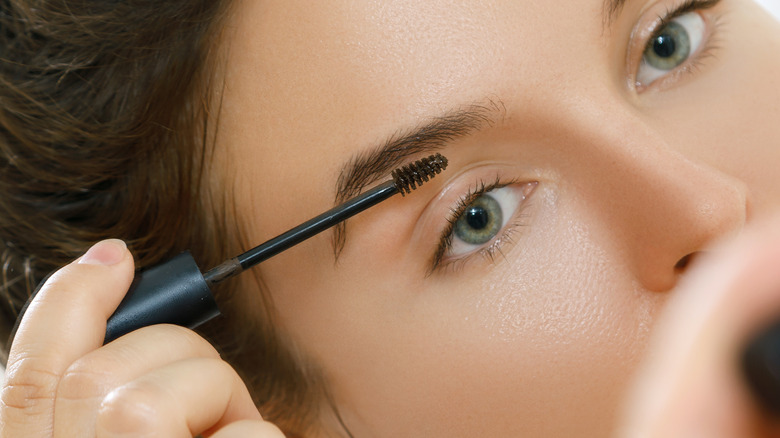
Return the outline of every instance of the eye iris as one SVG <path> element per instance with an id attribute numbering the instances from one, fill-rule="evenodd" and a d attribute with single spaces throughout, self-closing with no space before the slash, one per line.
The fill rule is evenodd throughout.
<path id="1" fill-rule="evenodd" d="M 644 60 L 653 67 L 663 70 L 671 70 L 682 64 L 690 56 L 691 46 L 691 42 L 689 34 L 683 26 L 675 22 L 670 22 L 661 31 L 648 45 L 645 51 Z"/>
<path id="2" fill-rule="evenodd" d="M 454 235 L 461 240 L 470 244 L 483 244 L 489 241 L 498 234 L 501 228 L 503 220 L 500 204 L 493 198 L 487 195 L 482 195 L 470 204 L 464 213 L 458 219 L 454 228 Z"/>

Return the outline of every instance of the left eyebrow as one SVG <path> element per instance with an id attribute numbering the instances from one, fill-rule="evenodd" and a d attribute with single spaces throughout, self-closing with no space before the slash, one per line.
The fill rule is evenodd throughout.
<path id="1" fill-rule="evenodd" d="M 379 145 L 353 155 L 344 165 L 336 182 L 336 190 L 335 205 L 338 205 L 362 192 L 367 186 L 388 175 L 390 171 L 398 167 L 411 157 L 440 150 L 455 140 L 465 137 L 488 126 L 493 126 L 500 115 L 506 111 L 502 102 L 490 99 L 485 103 L 469 105 L 432 118 L 429 122 L 415 128 L 399 132 L 391 136 Z M 346 225 L 342 223 L 334 228 L 333 244 L 334 254 L 337 259 L 346 242 Z"/>

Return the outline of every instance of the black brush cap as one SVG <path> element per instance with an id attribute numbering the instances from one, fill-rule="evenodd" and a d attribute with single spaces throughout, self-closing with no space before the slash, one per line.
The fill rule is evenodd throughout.
<path id="1" fill-rule="evenodd" d="M 775 416 L 780 416 L 780 323 L 777 323 L 764 331 L 751 342 L 743 352 L 742 361 L 742 366 L 746 379 L 754 394 L 765 408 Z"/>
<path id="2" fill-rule="evenodd" d="M 104 344 L 136 329 L 150 325 L 165 323 L 194 328 L 220 314 L 212 294 L 190 252 L 184 252 L 168 261 L 137 274 L 127 294 L 115 312 L 108 320 Z"/>

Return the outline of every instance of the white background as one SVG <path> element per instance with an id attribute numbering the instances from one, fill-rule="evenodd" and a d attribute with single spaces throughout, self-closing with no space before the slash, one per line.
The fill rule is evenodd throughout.
<path id="1" fill-rule="evenodd" d="M 779 19 L 780 19 L 780 0 L 756 0 L 757 2 L 765 7 Z"/>

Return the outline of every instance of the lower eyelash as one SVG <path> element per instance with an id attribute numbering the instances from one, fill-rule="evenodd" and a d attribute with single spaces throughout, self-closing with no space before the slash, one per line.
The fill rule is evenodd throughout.
<path id="1" fill-rule="evenodd" d="M 491 262 L 494 262 L 498 253 L 506 260 L 506 257 L 502 250 L 505 245 L 514 243 L 513 236 L 523 224 L 520 219 L 527 217 L 527 215 L 523 214 L 523 210 L 527 208 L 527 203 L 523 201 L 523 204 L 519 206 L 518 210 L 515 214 L 517 217 L 507 224 L 498 236 L 487 247 L 480 249 L 477 253 L 483 256 Z"/>
<path id="2" fill-rule="evenodd" d="M 718 43 L 722 24 L 721 15 L 710 18 L 710 28 L 708 37 L 696 54 L 687 60 L 684 65 L 679 68 L 673 73 L 673 77 L 679 77 L 684 75 L 693 74 L 699 71 L 704 66 L 707 59 L 716 57 L 718 51 L 721 47 Z"/>
<path id="3" fill-rule="evenodd" d="M 452 235 L 456 222 L 465 211 L 469 204 L 477 198 L 494 189 L 498 188 L 501 183 L 500 178 L 496 176 L 496 180 L 490 185 L 483 180 L 479 180 L 474 188 L 469 190 L 467 194 L 459 199 L 455 207 L 451 209 L 450 213 L 446 220 L 448 224 L 442 232 L 437 249 L 432 259 L 430 271 L 435 271 L 439 266 L 444 255 L 452 247 Z"/>
<path id="4" fill-rule="evenodd" d="M 480 254 L 490 260 L 494 260 L 497 253 L 501 254 L 501 247 L 507 242 L 511 243 L 511 234 L 520 225 L 518 218 L 527 201 L 523 202 L 513 214 L 515 218 L 505 225 L 498 235 L 486 246 L 472 253 L 454 260 L 443 263 L 444 256 L 450 249 L 452 245 L 452 236 L 455 224 L 471 203 L 479 197 L 491 191 L 521 182 L 517 180 L 503 181 L 498 176 L 493 183 L 487 183 L 483 180 L 479 181 L 474 189 L 470 190 L 465 196 L 461 197 L 457 204 L 452 210 L 447 220 L 448 224 L 442 232 L 439 245 L 433 257 L 429 271 L 431 273 L 443 267 L 452 267 L 456 265 L 461 265 L 476 255 Z"/>
<path id="5" fill-rule="evenodd" d="M 656 82 L 661 83 L 665 82 L 671 78 L 678 78 L 681 76 L 698 72 L 703 66 L 706 59 L 715 57 L 720 47 L 718 43 L 721 30 L 723 24 L 722 15 L 715 15 L 708 20 L 709 28 L 707 37 L 703 44 L 696 53 L 692 56 L 681 66 L 676 69 L 664 78 L 661 78 Z M 689 12 L 704 10 L 717 6 L 723 0 L 708 1 L 690 0 L 675 10 L 667 11 L 666 15 L 659 18 L 657 29 L 661 29 L 670 22 L 676 18 Z M 637 90 L 642 91 L 652 86 L 655 82 L 645 85 L 641 85 L 637 83 Z M 654 34 L 651 40 L 658 35 Z"/>
<path id="6" fill-rule="evenodd" d="M 690 73 L 696 72 L 703 64 L 706 59 L 715 57 L 717 52 L 722 47 L 719 45 L 721 32 L 723 24 L 722 15 L 715 15 L 710 20 L 710 27 L 709 36 L 694 58 L 693 57 L 685 68 L 684 67 L 685 72 Z"/>
<path id="7" fill-rule="evenodd" d="M 489 245 L 478 250 L 472 253 L 454 260 L 443 262 L 438 265 L 437 269 L 446 269 L 447 271 L 456 272 L 462 269 L 464 265 L 475 257 L 480 256 L 493 264 L 499 255 L 506 261 L 507 258 L 503 251 L 510 245 L 515 243 L 513 237 L 521 228 L 527 224 L 521 220 L 528 217 L 528 214 L 522 212 L 530 206 L 528 201 L 524 201 L 514 214 L 515 216 L 490 243 Z"/>

